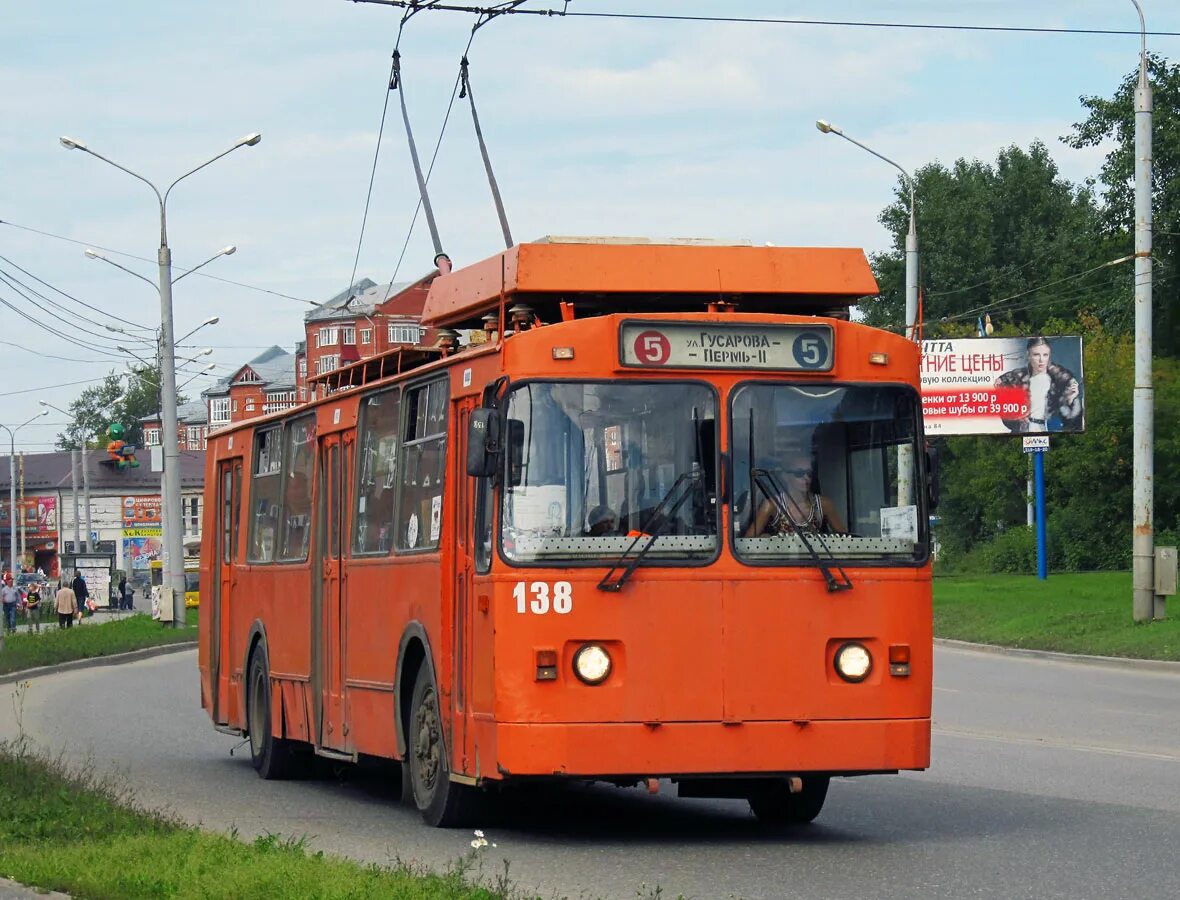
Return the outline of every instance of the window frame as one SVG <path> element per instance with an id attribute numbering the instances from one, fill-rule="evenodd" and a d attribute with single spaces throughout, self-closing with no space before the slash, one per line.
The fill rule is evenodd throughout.
<path id="1" fill-rule="evenodd" d="M 815 568 L 815 562 L 808 555 L 797 559 L 779 558 L 768 560 L 752 559 L 739 553 L 736 542 L 738 538 L 732 524 L 736 461 L 734 452 L 735 442 L 733 408 L 734 397 L 747 387 L 785 387 L 866 388 L 870 389 L 891 388 L 901 389 L 911 394 L 914 406 L 914 453 L 915 459 L 914 486 L 918 517 L 919 535 L 924 541 L 924 554 L 902 560 L 853 558 L 834 556 L 829 560 L 820 554 L 826 564 L 855 568 L 919 568 L 929 563 L 933 544 L 929 523 L 929 512 L 925 487 L 928 481 L 928 473 L 926 468 L 925 439 L 920 392 L 912 385 L 904 382 L 882 381 L 806 380 L 795 378 L 748 378 L 731 385 L 727 391 L 725 411 L 728 447 L 725 477 L 731 495 L 726 503 L 730 522 L 726 541 L 731 556 L 737 564 L 756 569 L 780 569 Z"/>
<path id="2" fill-rule="evenodd" d="M 701 568 L 713 565 L 719 560 L 727 545 L 721 532 L 725 527 L 722 510 L 724 493 L 721 488 L 724 483 L 728 491 L 730 472 L 721 470 L 730 454 L 721 452 L 721 432 L 725 422 L 727 397 L 720 385 L 705 378 L 688 376 L 662 379 L 640 378 L 625 378 L 625 384 L 641 386 L 693 385 L 708 388 L 714 403 L 714 430 L 713 451 L 716 534 L 716 543 L 711 557 L 698 559 L 669 559 L 645 557 L 639 568 Z M 522 561 L 507 557 L 503 550 L 503 517 L 504 497 L 508 480 L 506 470 L 500 470 L 497 487 L 488 500 L 492 512 L 491 537 L 494 557 L 511 569 L 563 568 L 602 568 L 614 558 L 609 554 L 590 560 L 562 559 L 547 559 L 536 561 Z M 512 393 L 530 384 L 619 384 L 619 379 L 593 378 L 556 378 L 544 376 L 512 381 L 502 399 L 506 416 Z M 509 464 L 506 452 L 503 462 Z"/>
<path id="3" fill-rule="evenodd" d="M 247 512 L 249 519 L 247 530 L 247 563 L 254 565 L 272 565 L 277 563 L 278 541 L 277 523 L 281 522 L 283 517 L 283 494 L 282 488 L 284 423 L 280 422 L 264 428 L 257 429 L 253 435 L 250 459 L 251 464 L 249 506 Z M 257 524 L 260 518 L 254 508 L 258 500 L 256 482 L 261 477 L 266 478 L 277 476 L 280 487 L 277 498 L 276 531 L 272 538 L 272 547 L 270 559 L 263 559 L 254 555 Z M 260 476 L 258 472 L 261 443 L 263 436 L 277 433 L 278 468 L 270 468 L 268 459 L 268 471 Z"/>
<path id="4" fill-rule="evenodd" d="M 445 370 L 404 385 L 401 401 L 398 446 L 399 457 L 396 484 L 393 552 L 398 555 L 414 556 L 442 552 L 447 498 L 448 477 L 447 464 L 452 445 L 451 424 L 451 395 L 450 372 Z M 442 457 L 440 467 L 442 482 L 440 494 L 440 528 L 438 537 L 431 546 L 422 546 L 422 540 L 417 547 L 403 547 L 399 520 L 406 500 L 406 469 L 412 447 L 423 446 L 432 441 L 442 443 Z M 445 394 L 442 404 L 443 416 L 443 431 L 428 433 L 421 437 L 408 440 L 404 437 L 408 429 L 411 404 L 408 397 L 416 390 L 426 390 L 426 405 L 425 415 L 429 416 L 430 404 L 430 388 L 436 384 L 444 386 Z M 420 528 L 428 528 L 428 523 L 420 523 Z"/>
<path id="5" fill-rule="evenodd" d="M 401 471 L 403 417 L 404 413 L 403 402 L 406 386 L 399 383 L 366 393 L 359 398 L 358 416 L 352 478 L 352 523 L 348 537 L 351 557 L 360 559 L 387 557 L 399 553 L 395 534 L 401 497 L 401 487 L 399 482 Z M 363 448 L 361 439 L 367 434 L 368 418 L 367 401 L 374 396 L 396 394 L 398 407 L 393 434 L 397 459 L 394 472 L 394 484 L 389 488 L 392 492 L 391 527 L 390 547 L 385 550 L 362 550 L 358 548 L 357 537 L 360 521 L 358 506 L 362 491 L 361 481 L 365 467 L 361 456 Z"/>

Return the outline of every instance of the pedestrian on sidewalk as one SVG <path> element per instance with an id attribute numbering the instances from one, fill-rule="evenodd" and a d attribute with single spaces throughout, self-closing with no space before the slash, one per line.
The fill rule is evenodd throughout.
<path id="1" fill-rule="evenodd" d="M 86 612 L 86 601 L 89 596 L 89 591 L 85 581 L 81 574 L 80 570 L 76 570 L 74 579 L 71 586 L 74 595 L 76 599 L 77 609 L 80 614 L 84 616 Z"/>
<path id="2" fill-rule="evenodd" d="M 5 630 L 9 634 L 15 633 L 16 627 L 17 612 L 21 596 L 20 590 L 13 586 L 12 575 L 5 575 L 3 586 L 0 590 L 0 600 L 2 600 Z"/>
<path id="3" fill-rule="evenodd" d="M 57 592 L 55 602 L 58 619 L 59 629 L 72 627 L 77 608 L 77 600 L 74 590 L 68 586 L 63 586 Z"/>
<path id="4" fill-rule="evenodd" d="M 125 610 L 129 609 L 129 600 L 127 590 L 127 583 L 125 575 L 121 575 L 118 585 L 119 610 Z"/>
<path id="5" fill-rule="evenodd" d="M 30 584 L 26 597 L 26 607 L 28 615 L 28 623 L 29 631 L 34 631 L 39 634 L 41 617 L 41 586 L 37 581 Z"/>

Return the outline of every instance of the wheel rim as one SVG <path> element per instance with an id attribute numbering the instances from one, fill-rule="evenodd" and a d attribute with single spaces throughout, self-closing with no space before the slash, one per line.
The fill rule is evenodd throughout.
<path id="1" fill-rule="evenodd" d="M 265 738 L 267 710 L 265 708 L 265 676 L 260 668 L 255 668 L 251 684 L 250 719 L 250 745 L 253 756 L 257 758 L 261 756 Z"/>
<path id="2" fill-rule="evenodd" d="M 414 776 L 419 795 L 424 800 L 431 798 L 436 786 L 441 765 L 442 750 L 440 728 L 434 691 L 432 687 L 426 690 L 421 703 L 415 713 L 414 724 Z"/>

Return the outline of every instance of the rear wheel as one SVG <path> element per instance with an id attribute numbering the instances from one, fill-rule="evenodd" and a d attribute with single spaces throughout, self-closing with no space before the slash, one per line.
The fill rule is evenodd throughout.
<path id="1" fill-rule="evenodd" d="M 253 766 L 261 777 L 269 780 L 289 777 L 293 769 L 291 743 L 284 739 L 275 737 L 272 732 L 271 711 L 271 690 L 267 655 L 264 645 L 260 644 L 252 655 L 248 679 L 248 717 L 250 752 Z"/>
<path id="2" fill-rule="evenodd" d="M 758 819 L 769 824 L 806 824 L 812 822 L 819 814 L 825 802 L 830 780 L 830 776 L 803 776 L 801 792 L 791 793 L 788 779 L 770 779 L 748 798 L 751 810 Z"/>
<path id="3" fill-rule="evenodd" d="M 458 827 L 471 824 L 478 811 L 478 794 L 474 788 L 450 780 L 449 758 L 444 737 L 438 695 L 429 661 L 424 659 L 416 678 L 411 703 L 411 716 L 407 726 L 407 766 L 411 791 L 415 804 L 428 824 L 435 827 Z"/>

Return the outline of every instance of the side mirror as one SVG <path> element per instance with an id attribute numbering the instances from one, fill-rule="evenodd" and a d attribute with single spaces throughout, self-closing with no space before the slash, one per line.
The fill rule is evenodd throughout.
<path id="1" fill-rule="evenodd" d="M 523 476 L 525 430 L 523 420 L 508 419 L 506 423 L 507 427 L 507 436 L 508 466 L 510 485 L 515 487 L 522 483 Z"/>
<path id="2" fill-rule="evenodd" d="M 466 469 L 468 476 L 487 477 L 496 473 L 502 447 L 500 443 L 500 426 L 501 420 L 499 411 L 493 408 L 481 408 L 472 412 L 468 428 Z"/>
<path id="3" fill-rule="evenodd" d="M 932 512 L 938 507 L 940 499 L 940 457 L 938 449 L 930 445 L 926 449 L 927 487 L 927 509 Z"/>

